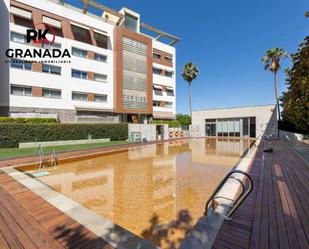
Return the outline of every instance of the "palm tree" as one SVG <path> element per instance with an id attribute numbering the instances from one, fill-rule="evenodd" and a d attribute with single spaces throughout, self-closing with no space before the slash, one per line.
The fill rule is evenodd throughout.
<path id="1" fill-rule="evenodd" d="M 192 111 L 191 94 L 191 84 L 194 79 L 198 76 L 199 72 L 199 70 L 196 65 L 191 62 L 188 62 L 182 69 L 181 76 L 182 76 L 184 80 L 188 82 L 189 90 L 189 101 L 190 115 L 192 118 Z"/>
<path id="2" fill-rule="evenodd" d="M 267 51 L 265 55 L 261 59 L 265 66 L 265 70 L 270 70 L 274 75 L 274 79 L 275 97 L 278 110 L 278 117 L 279 121 L 281 120 L 280 109 L 279 105 L 278 88 L 277 77 L 277 73 L 280 69 L 281 68 L 280 64 L 280 60 L 283 58 L 288 57 L 288 55 L 286 51 L 284 49 L 280 48 L 271 48 L 273 49 Z"/>

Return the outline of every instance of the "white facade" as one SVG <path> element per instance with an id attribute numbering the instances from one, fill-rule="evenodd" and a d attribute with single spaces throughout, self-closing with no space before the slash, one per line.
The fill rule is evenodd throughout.
<path id="1" fill-rule="evenodd" d="M 277 135 L 276 105 L 265 105 L 263 106 L 239 107 L 235 108 L 215 109 L 208 109 L 197 111 L 193 111 L 192 116 L 192 128 L 193 136 L 207 136 L 206 129 L 206 120 L 236 120 L 244 118 L 255 118 L 255 126 L 254 137 L 259 138 L 264 135 L 268 135 L 273 134 L 273 137 Z M 240 122 L 240 137 L 243 137 L 242 122 Z M 218 131 L 215 131 L 216 135 L 218 134 Z"/>
<path id="2" fill-rule="evenodd" d="M 81 106 L 112 110 L 113 106 L 113 50 L 105 49 L 94 46 L 78 41 L 66 39 L 61 37 L 57 37 L 55 42 L 61 44 L 61 49 L 67 49 L 71 51 L 73 47 L 81 49 L 88 50 L 107 56 L 107 62 L 100 62 L 93 60 L 72 55 L 71 59 L 71 63 L 55 64 L 57 66 L 61 66 L 61 75 L 57 75 L 40 72 L 37 72 L 10 68 L 11 84 L 18 85 L 43 87 L 46 88 L 61 89 L 62 93 L 62 97 L 58 99 L 49 98 L 47 102 L 45 97 L 39 97 L 10 95 L 10 102 L 12 106 L 38 108 L 44 108 L 44 107 L 60 109 L 68 109 L 75 110 L 75 106 Z M 107 103 L 103 103 L 72 101 L 71 92 L 88 92 L 101 94 L 103 93 L 108 95 Z M 88 71 L 107 75 L 107 81 L 104 83 L 91 80 L 71 78 L 71 69 L 77 69 L 83 71 Z M 10 31 L 18 33 L 25 34 L 27 28 L 10 23 Z M 33 46 L 10 41 L 10 48 L 19 48 L 23 49 L 32 48 Z M 105 23 L 106 25 L 106 30 L 109 30 L 108 34 L 111 39 L 113 39 L 113 26 Z"/>
<path id="3" fill-rule="evenodd" d="M 43 0 L 39 1 L 31 0 L 15 0 L 16 3 L 20 4 L 43 11 L 43 18 L 45 13 L 61 17 L 65 17 L 72 24 L 88 27 L 95 32 L 104 34 L 107 38 L 107 48 L 103 48 L 63 36 L 56 36 L 55 43 L 61 44 L 61 50 L 67 49 L 71 54 L 70 63 L 63 63 L 49 64 L 61 67 L 61 74 L 59 75 L 32 70 L 26 70 L 9 67 L 9 63 L 5 63 L 1 62 L 1 75 L 3 75 L 1 85 L 1 99 L 0 106 L 4 109 L 9 108 L 9 115 L 14 116 L 29 116 L 30 113 L 47 114 L 45 113 L 54 114 L 60 118 L 61 121 L 68 122 L 78 122 L 77 115 L 78 111 L 86 111 L 95 117 L 96 114 L 115 118 L 122 113 L 115 113 L 115 104 L 117 96 L 115 89 L 116 80 L 115 79 L 115 58 L 114 37 L 116 26 L 122 25 L 90 13 L 84 14 L 81 9 L 64 4 L 59 4 L 58 0 Z M 165 93 L 161 96 L 157 96 L 153 93 L 153 99 L 148 101 L 154 100 L 172 103 L 170 106 L 154 107 L 153 112 L 157 111 L 171 113 L 175 116 L 176 112 L 176 81 L 175 77 L 176 65 L 175 47 L 163 43 L 152 37 L 153 42 L 152 47 L 173 55 L 173 68 L 159 64 L 153 64 L 157 67 L 174 72 L 172 77 L 153 75 L 153 83 L 168 86 L 174 90 L 174 96 L 169 96 Z M 22 50 L 39 48 L 30 44 L 12 41 L 10 35 L 13 32 L 24 36 L 28 27 L 9 21 L 9 14 L 3 15 L 5 7 L 9 10 L 9 1 L 5 0 L 6 5 L 2 3 L 1 10 L 1 25 L 7 28 L 7 33 L 1 31 L 3 35 L 7 36 L 7 39 L 1 39 L 1 54 L 3 55 L 8 47 L 12 49 L 22 49 Z M 58 98 L 33 95 L 13 94 L 9 89 L 8 85 L 20 87 L 34 87 L 42 89 L 50 89 L 61 90 L 61 97 Z M 107 60 L 104 62 L 72 55 L 72 48 L 76 48 L 106 56 Z M 72 77 L 72 69 L 108 76 L 104 82 L 91 79 L 81 79 Z M 92 96 L 107 95 L 107 100 L 102 102 L 89 101 L 89 94 L 86 101 L 80 101 L 72 100 L 72 93 L 92 94 Z M 63 115 L 59 117 L 58 109 L 59 111 L 72 113 L 66 117 L 64 113 Z M 124 8 L 119 13 L 121 14 L 134 12 Z M 118 122 L 120 118 L 116 118 L 112 122 Z M 140 15 L 136 13 L 138 16 L 138 23 L 140 23 Z M 51 35 L 49 33 L 46 38 L 51 39 Z M 137 32 L 141 32 L 139 26 Z M 34 18 L 33 12 L 31 17 Z M 3 110 L 0 115 L 4 113 Z"/>
<path id="4" fill-rule="evenodd" d="M 163 92 L 163 96 L 157 95 L 153 91 L 153 100 L 156 101 L 163 101 L 170 102 L 172 103 L 172 107 L 153 107 L 154 111 L 161 112 L 171 112 L 176 115 L 176 51 L 175 47 L 169 46 L 161 42 L 155 41 L 153 41 L 153 47 L 154 49 L 158 49 L 164 51 L 173 55 L 173 67 L 171 68 L 167 66 L 155 63 L 152 65 L 156 68 L 158 68 L 164 70 L 169 70 L 173 72 L 173 73 L 172 77 L 168 77 L 160 75 L 154 74 L 153 75 L 153 83 L 156 85 L 160 85 L 173 88 L 174 90 L 174 96 L 168 96 L 166 92 Z"/>
<path id="5" fill-rule="evenodd" d="M 0 54 L 1 52 L 0 61 L 0 73 L 1 77 L 0 84 L 0 113 L 2 112 L 6 112 L 9 105 L 10 105 L 9 100 L 9 83 L 10 79 L 9 68 L 9 64 L 5 63 L 4 60 L 4 55 L 6 50 L 9 46 L 9 39 L 1 39 L 0 42 Z M 9 37 L 9 16 L 10 18 L 9 11 L 10 2 L 9 0 L 5 0 L 0 2 L 0 28 L 2 37 Z"/>

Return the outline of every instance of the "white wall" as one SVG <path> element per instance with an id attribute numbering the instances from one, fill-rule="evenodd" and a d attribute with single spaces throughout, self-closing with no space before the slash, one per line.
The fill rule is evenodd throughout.
<path id="1" fill-rule="evenodd" d="M 228 118 L 254 117 L 256 117 L 256 137 L 258 137 L 265 132 L 266 128 L 267 129 L 266 133 L 272 130 L 276 131 L 277 127 L 276 118 L 276 110 L 275 105 L 267 105 L 263 106 L 243 107 L 236 108 L 214 109 L 197 111 L 193 111 L 192 116 L 192 127 L 199 127 L 199 129 L 203 129 L 199 132 L 199 136 L 205 136 L 205 119 Z M 273 133 L 276 135 L 276 132 Z"/>
<path id="2" fill-rule="evenodd" d="M 0 76 L 1 74 L 0 83 L 0 108 L 3 107 L 8 107 L 9 105 L 9 82 L 10 78 L 9 73 L 9 64 L 5 62 L 6 58 L 5 56 L 5 52 L 9 47 L 9 11 L 10 1 L 8 0 L 4 0 L 0 1 L 0 28 L 1 32 L 0 49 Z"/>
<path id="3" fill-rule="evenodd" d="M 141 137 L 142 141 L 145 137 L 147 140 L 148 141 L 152 141 L 157 140 L 156 133 L 156 124 L 128 124 L 128 128 L 129 138 L 130 140 L 132 132 L 139 132 L 141 133 Z M 168 125 L 166 124 L 164 124 L 164 130 L 163 139 L 168 139 Z"/>
<path id="4" fill-rule="evenodd" d="M 160 69 L 172 71 L 174 72 L 172 77 L 168 77 L 160 75 L 153 74 L 153 84 L 161 85 L 171 87 L 174 89 L 174 96 L 167 96 L 166 93 L 163 93 L 163 96 L 158 96 L 153 93 L 153 100 L 162 101 L 172 102 L 173 103 L 173 107 L 172 108 L 166 107 L 153 107 L 154 112 L 155 111 L 162 112 L 171 112 L 176 115 L 176 60 L 176 48 L 168 45 L 159 41 L 153 40 L 153 48 L 169 53 L 173 55 L 173 67 L 169 67 L 161 64 L 153 63 L 153 67 Z"/>
<path id="5" fill-rule="evenodd" d="M 113 86 L 114 77 L 113 72 L 113 47 L 110 49 L 105 49 L 87 44 L 85 43 L 56 36 L 55 43 L 61 43 L 61 50 L 67 49 L 71 52 L 72 47 L 78 48 L 95 52 L 107 56 L 107 61 L 106 63 L 84 58 L 73 56 L 71 58 L 71 63 L 54 63 L 50 65 L 61 66 L 61 75 L 57 75 L 16 69 L 10 68 L 11 80 L 11 84 L 34 86 L 49 88 L 61 89 L 62 93 L 61 99 L 53 99 L 51 98 L 10 95 L 11 106 L 25 107 L 42 108 L 71 109 L 75 109 L 74 105 L 97 109 L 112 110 L 114 101 Z M 114 26 L 105 22 L 59 5 L 46 0 L 38 1 L 26 0 L 21 2 L 41 9 L 48 12 L 50 11 L 53 13 L 84 24 L 106 32 L 112 42 L 114 38 L 113 35 Z M 108 94 L 107 103 L 76 101 L 72 101 L 72 91 L 99 94 Z M 107 82 L 99 82 L 91 80 L 76 79 L 71 77 L 71 69 L 75 69 L 107 75 Z M 11 23 L 10 26 L 11 31 L 24 34 L 28 28 Z M 30 49 L 34 48 L 32 45 L 10 42 L 10 48 L 15 48 Z"/>
<path id="6" fill-rule="evenodd" d="M 134 132 L 140 132 L 141 134 L 141 136 L 142 142 L 145 137 L 147 140 L 148 141 L 152 141 L 156 140 L 156 125 L 150 124 L 128 124 L 128 128 L 129 138 L 131 137 L 133 131 Z"/>

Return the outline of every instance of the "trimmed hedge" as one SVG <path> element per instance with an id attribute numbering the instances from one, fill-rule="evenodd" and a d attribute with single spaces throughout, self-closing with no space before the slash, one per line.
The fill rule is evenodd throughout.
<path id="1" fill-rule="evenodd" d="M 57 123 L 57 119 L 53 118 L 18 118 L 4 117 L 0 117 L 0 123 L 22 123 L 33 124 L 50 123 Z"/>
<path id="2" fill-rule="evenodd" d="M 73 140 L 88 139 L 88 135 L 91 135 L 92 139 L 110 138 L 111 141 L 117 141 L 126 140 L 128 137 L 128 124 L 62 124 L 58 123 L 56 124 L 0 124 L 0 148 L 17 148 L 20 142 L 50 141 Z"/>
<path id="3" fill-rule="evenodd" d="M 154 120 L 153 123 L 156 124 L 168 124 L 169 126 L 169 128 L 177 128 L 181 126 L 180 122 L 176 120 Z"/>

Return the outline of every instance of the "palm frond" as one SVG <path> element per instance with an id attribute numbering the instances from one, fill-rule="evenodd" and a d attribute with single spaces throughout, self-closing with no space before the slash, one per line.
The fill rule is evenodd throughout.
<path id="1" fill-rule="evenodd" d="M 189 62 L 182 68 L 181 75 L 184 79 L 186 81 L 190 83 L 198 76 L 199 72 L 199 70 L 196 65 L 191 62 Z"/>
<path id="2" fill-rule="evenodd" d="M 287 52 L 284 49 L 280 48 L 273 48 L 271 49 L 266 51 L 265 55 L 263 56 L 261 60 L 264 64 L 264 68 L 265 70 L 269 70 L 273 72 L 277 72 L 281 67 L 280 64 L 280 60 L 289 56 Z"/>

